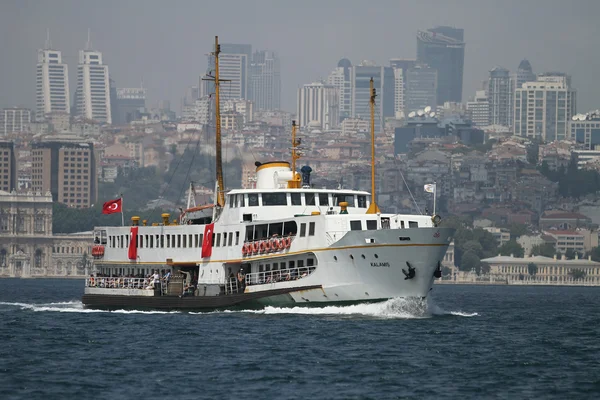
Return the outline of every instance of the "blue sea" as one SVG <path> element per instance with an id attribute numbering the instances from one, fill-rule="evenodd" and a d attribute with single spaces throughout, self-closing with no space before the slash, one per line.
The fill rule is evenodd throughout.
<path id="1" fill-rule="evenodd" d="M 600 288 L 436 285 L 427 303 L 398 299 L 376 304 L 318 308 L 267 308 L 259 310 L 194 313 L 84 310 L 80 300 L 84 288 L 81 280 L 32 280 L 0 279 L 0 399 L 439 399 L 600 399 Z"/>

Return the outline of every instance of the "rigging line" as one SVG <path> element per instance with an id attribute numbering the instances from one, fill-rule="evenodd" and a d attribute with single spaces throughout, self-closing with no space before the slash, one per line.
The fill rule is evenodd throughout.
<path id="1" fill-rule="evenodd" d="M 199 144 L 201 139 L 199 137 L 196 143 L 196 147 L 194 152 L 192 156 L 192 159 L 188 168 L 184 182 L 187 182 L 190 176 L 190 173 L 192 168 L 194 164 L 195 158 L 199 151 Z M 180 200 L 187 185 L 183 184 L 178 197 L 177 200 L 178 201 Z"/>
<path id="2" fill-rule="evenodd" d="M 399 168 L 399 171 L 406 187 L 412 199 L 419 214 L 423 214 L 422 213 L 407 183 L 401 170 Z"/>

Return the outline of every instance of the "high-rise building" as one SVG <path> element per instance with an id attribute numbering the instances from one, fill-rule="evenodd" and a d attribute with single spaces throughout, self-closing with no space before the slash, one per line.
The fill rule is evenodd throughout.
<path id="1" fill-rule="evenodd" d="M 390 67 L 377 66 L 369 62 L 364 62 L 359 65 L 351 67 L 352 103 L 352 110 L 351 117 L 369 120 L 370 116 L 370 79 L 373 78 L 376 92 L 375 127 L 375 132 L 381 132 L 385 117 L 394 117 L 395 113 L 395 78 L 393 69 Z"/>
<path id="2" fill-rule="evenodd" d="M 462 102 L 463 73 L 465 44 L 464 41 L 464 30 L 445 26 L 443 26 L 417 32 L 417 61 L 428 65 L 432 68 L 436 69 L 438 73 L 437 96 L 437 104 L 442 105 L 446 102 Z"/>
<path id="3" fill-rule="evenodd" d="M 69 113 L 70 109 L 70 96 L 68 76 L 68 66 L 62 62 L 62 56 L 61 52 L 53 49 L 48 35 L 44 49 L 38 50 L 38 59 L 36 77 L 36 120 L 43 120 L 46 113 L 54 112 Z"/>
<path id="4" fill-rule="evenodd" d="M 17 172 L 16 159 L 14 149 L 14 143 L 10 141 L 0 141 L 0 191 L 10 192 L 14 189 L 18 189 Z"/>
<path id="5" fill-rule="evenodd" d="M 112 123 L 117 125 L 122 124 L 127 124 L 134 120 L 140 119 L 141 114 L 145 112 L 146 89 L 142 87 L 138 88 L 116 88 L 116 104 L 112 106 L 115 112 Z"/>
<path id="6" fill-rule="evenodd" d="M 511 126 L 510 116 L 511 116 L 510 108 L 511 104 L 511 81 L 509 72 L 507 69 L 500 67 L 495 67 L 489 72 L 488 89 L 489 113 L 491 125 Z"/>
<path id="7" fill-rule="evenodd" d="M 297 113 L 300 128 L 311 127 L 327 130 L 337 128 L 339 124 L 339 93 L 336 87 L 332 85 L 325 84 L 320 81 L 315 83 L 307 84 L 298 89 L 297 102 Z"/>
<path id="8" fill-rule="evenodd" d="M 486 126 L 490 125 L 490 120 L 489 103 L 488 98 L 485 91 L 481 90 L 482 91 L 476 91 L 475 98 L 471 101 L 467 102 L 467 111 L 468 115 L 472 122 L 474 126 Z"/>
<path id="9" fill-rule="evenodd" d="M 569 126 L 572 117 L 576 112 L 576 90 L 571 87 L 571 80 L 569 76 L 563 73 L 538 74 L 537 81 L 523 83 L 521 88 L 517 88 L 515 93 L 514 116 L 514 131 L 515 135 L 537 138 L 545 141 L 564 140 L 570 137 Z"/>
<path id="10" fill-rule="evenodd" d="M 92 50 L 90 38 L 88 32 L 88 41 L 86 45 L 86 49 L 79 52 L 79 61 L 77 73 L 77 89 L 75 95 L 75 106 L 78 115 L 102 123 L 112 124 L 110 89 L 109 73 L 108 66 L 103 64 L 102 52 Z"/>
<path id="11" fill-rule="evenodd" d="M 17 132 L 23 132 L 26 128 L 27 124 L 31 123 L 31 110 L 24 108 L 6 108 L 0 111 L 0 136 L 4 136 L 10 133 Z"/>
<path id="12" fill-rule="evenodd" d="M 257 110 L 280 110 L 281 100 L 281 83 L 280 64 L 278 56 L 273 51 L 257 51 L 253 54 L 250 66 L 250 77 L 249 94 L 248 98 L 254 102 L 254 105 Z"/>
<path id="13" fill-rule="evenodd" d="M 404 108 L 405 114 L 422 109 L 428 106 L 435 110 L 438 103 L 437 98 L 438 73 L 435 69 L 426 65 L 418 64 L 406 71 L 405 89 L 404 94 Z"/>
<path id="14" fill-rule="evenodd" d="M 396 117 L 402 116 L 405 110 L 405 103 L 407 75 L 408 70 L 412 69 L 416 64 L 416 60 L 410 59 L 403 59 L 395 58 L 390 60 L 390 65 L 394 70 L 396 84 L 395 87 L 395 107 Z"/>
<path id="15" fill-rule="evenodd" d="M 352 87 L 350 79 L 350 76 L 352 64 L 349 60 L 344 58 L 339 61 L 336 69 L 331 72 L 327 79 L 327 83 L 334 86 L 338 89 L 339 97 L 339 116 L 341 121 L 351 116 L 352 94 Z"/>
<path id="16" fill-rule="evenodd" d="M 248 44 L 238 44 L 224 43 L 220 45 L 221 52 L 219 56 L 219 78 L 226 81 L 221 83 L 220 97 L 221 101 L 232 99 L 249 99 L 249 73 L 252 50 L 252 46 Z M 208 54 L 208 70 L 205 76 L 201 77 L 201 85 L 200 96 L 202 97 L 211 95 L 215 92 L 214 85 L 211 81 L 202 79 L 209 75 L 214 76 L 214 56 Z"/>
<path id="17" fill-rule="evenodd" d="M 93 143 L 86 142 L 84 138 L 69 135 L 54 137 L 48 140 L 32 143 L 32 190 L 43 193 L 50 191 L 54 200 L 76 208 L 84 208 L 92 206 L 97 200 L 97 179 L 96 164 Z"/>
<path id="18" fill-rule="evenodd" d="M 520 63 L 517 70 L 515 84 L 516 84 L 515 88 L 521 88 L 522 84 L 526 82 L 532 82 L 536 80 L 536 75 L 533 71 L 530 63 L 527 59 L 523 59 Z"/>

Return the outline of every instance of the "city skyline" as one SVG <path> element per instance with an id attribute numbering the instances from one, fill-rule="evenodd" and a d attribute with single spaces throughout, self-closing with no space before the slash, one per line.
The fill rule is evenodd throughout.
<path id="1" fill-rule="evenodd" d="M 21 106 L 35 108 L 35 76 L 36 52 L 43 47 L 49 28 L 53 47 L 62 52 L 65 63 L 70 64 L 69 79 L 74 83 L 78 51 L 84 48 L 87 30 L 91 29 L 94 47 L 103 54 L 117 87 L 135 87 L 143 77 L 147 87 L 149 104 L 168 99 L 176 110 L 187 87 L 194 85 L 206 67 L 206 57 L 216 34 L 226 43 L 249 43 L 254 48 L 266 49 L 277 52 L 281 60 L 282 110 L 295 111 L 296 90 L 306 83 L 321 79 L 325 80 L 341 58 L 348 58 L 354 66 L 364 59 L 374 60 L 378 65 L 387 66 L 391 58 L 416 58 L 416 33 L 443 24 L 464 29 L 466 46 L 464 71 L 463 102 L 471 98 L 494 66 L 501 66 L 515 73 L 521 59 L 527 58 L 535 67 L 536 72 L 561 71 L 573 76 L 573 86 L 578 88 L 578 110 L 598 108 L 594 95 L 600 88 L 591 66 L 598 63 L 598 56 L 588 50 L 595 33 L 595 16 L 600 5 L 593 1 L 581 0 L 575 6 L 557 1 L 531 2 L 481 2 L 465 1 L 441 6 L 432 1 L 412 2 L 383 2 L 375 9 L 359 2 L 305 2 L 301 4 L 266 2 L 249 3 L 232 1 L 212 5 L 181 1 L 175 7 L 156 2 L 141 3 L 136 1 L 95 3 L 68 1 L 41 3 L 26 1 L 4 1 L 0 7 L 0 32 L 5 39 L 0 45 L 4 54 L 12 55 L 0 59 L 0 107 Z M 312 25 L 290 23 L 290 19 L 305 20 L 310 17 Z M 214 15 L 228 15 L 220 22 Z M 374 21 L 373 25 L 365 25 L 364 20 Z M 396 44 L 385 37 L 396 39 Z"/>

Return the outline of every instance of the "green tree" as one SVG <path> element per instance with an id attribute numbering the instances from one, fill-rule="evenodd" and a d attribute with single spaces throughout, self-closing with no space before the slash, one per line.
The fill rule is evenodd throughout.
<path id="1" fill-rule="evenodd" d="M 502 255 L 507 256 L 512 255 L 515 257 L 523 257 L 524 255 L 524 250 L 522 246 L 515 241 L 517 240 L 512 239 L 511 240 L 505 243 L 500 247 L 498 248 L 498 252 Z"/>
<path id="2" fill-rule="evenodd" d="M 459 269 L 463 271 L 470 271 L 475 270 L 475 271 L 479 270 L 481 262 L 480 263 L 480 258 L 473 252 L 466 252 L 462 257 L 461 263 L 459 265 Z"/>
<path id="3" fill-rule="evenodd" d="M 592 260 L 598 262 L 600 262 L 600 246 L 599 246 L 592 248 L 589 254 L 590 255 Z"/>
<path id="4" fill-rule="evenodd" d="M 462 248 L 463 252 L 472 252 L 476 254 L 479 258 L 483 257 L 484 250 L 482 245 L 481 245 L 479 241 L 474 240 L 470 240 L 468 241 L 462 245 Z"/>
<path id="5" fill-rule="evenodd" d="M 537 165 L 539 157 L 539 141 L 535 139 L 533 139 L 527 148 L 527 160 L 530 164 L 535 165 Z"/>
<path id="6" fill-rule="evenodd" d="M 531 253 L 531 255 L 538 256 L 536 255 L 553 258 L 552 257 L 556 254 L 556 251 L 553 244 L 549 243 L 545 243 L 541 244 L 532 246 Z"/>
<path id="7" fill-rule="evenodd" d="M 537 274 L 538 268 L 538 266 L 534 263 L 532 262 L 528 264 L 528 271 L 529 275 L 533 276 Z"/>
<path id="8" fill-rule="evenodd" d="M 570 260 L 575 258 L 575 254 L 576 254 L 574 250 L 569 248 L 565 251 L 565 255 L 566 259 Z"/>
<path id="9" fill-rule="evenodd" d="M 530 231 L 527 225 L 523 224 L 515 223 L 511 223 L 508 228 L 510 232 L 511 238 L 515 239 L 521 236 L 530 234 Z"/>
<path id="10" fill-rule="evenodd" d="M 575 280 L 580 280 L 585 278 L 587 274 L 586 273 L 584 270 L 578 269 L 571 269 L 573 270 L 569 271 L 569 275 Z"/>

